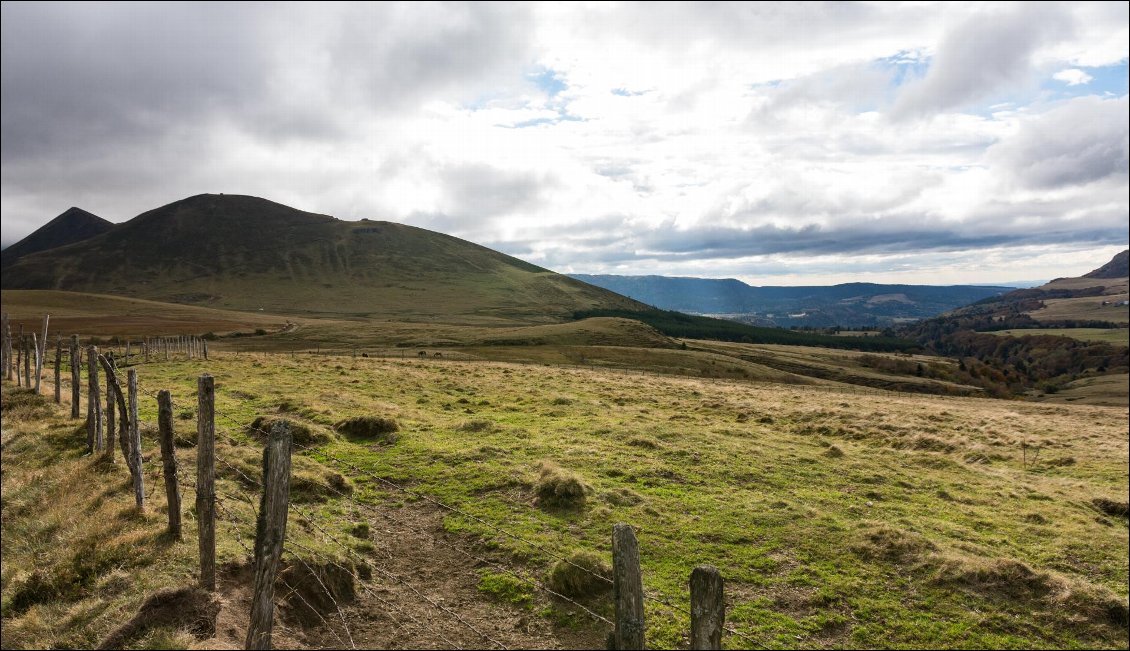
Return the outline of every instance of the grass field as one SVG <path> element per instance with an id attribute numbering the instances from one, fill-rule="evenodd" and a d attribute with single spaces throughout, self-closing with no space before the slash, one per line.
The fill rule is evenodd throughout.
<path id="1" fill-rule="evenodd" d="M 996 331 L 989 332 L 989 334 L 1020 337 L 1028 335 L 1044 335 L 1063 336 L 1086 341 L 1095 341 L 1124 346 L 1130 345 L 1130 329 L 1124 328 L 1039 328 L 1037 329 L 1019 329 Z"/>
<path id="2" fill-rule="evenodd" d="M 142 391 L 171 390 L 180 430 L 192 431 L 195 378 L 206 371 L 216 377 L 222 460 L 255 474 L 259 445 L 244 427 L 260 416 L 285 417 L 309 429 L 296 468 L 308 513 L 289 532 L 308 546 L 329 545 L 311 523 L 352 544 L 374 570 L 369 582 L 382 597 L 407 608 L 409 600 L 378 571 L 415 551 L 395 546 L 394 521 L 411 520 L 505 565 L 513 574 L 547 578 L 556 558 L 589 552 L 608 563 L 611 525 L 622 521 L 636 526 L 647 590 L 647 636 L 652 647 L 686 647 L 687 578 L 694 565 L 712 562 L 726 578 L 727 622 L 742 635 L 726 635 L 726 648 L 938 647 L 942 648 L 1127 647 L 1128 521 L 1095 506 L 1111 504 L 1125 514 L 1128 479 L 1127 409 L 853 391 L 828 384 L 810 386 L 632 373 L 580 365 L 568 367 L 429 357 L 400 359 L 220 352 L 209 362 L 182 360 L 138 366 Z M 160 541 L 162 514 L 132 515 L 122 477 L 83 457 L 76 424 L 47 409 L 26 413 L 4 408 L 3 628 L 6 646 L 90 646 L 135 610 L 148 590 L 190 581 L 194 544 Z M 512 621 L 545 633 L 541 639 L 506 637 L 511 645 L 599 645 L 606 627 L 505 573 L 453 561 L 427 549 L 440 567 L 419 572 L 422 587 L 473 613 L 509 613 L 505 635 L 524 635 Z M 362 415 L 390 419 L 400 425 L 395 442 L 337 433 L 334 424 Z M 346 612 L 360 640 L 377 635 L 384 606 L 362 597 Z M 81 571 L 84 583 L 74 591 L 36 603 L 34 588 Z M 423 584 L 470 571 L 478 579 L 471 595 Z M 186 642 L 182 631 L 158 628 L 132 644 L 153 647 Z M 384 477 L 466 513 L 428 511 L 427 503 L 375 480 Z M 424 612 L 434 634 L 458 635 L 459 625 L 435 610 Z M 292 641 L 332 643 L 326 625 L 314 621 Z M 244 558 L 231 531 L 220 531 L 222 562 Z M 221 471 L 223 492 L 255 495 L 237 476 Z M 543 489 L 573 481 L 580 487 L 553 504 Z M 611 613 L 606 593 L 582 600 L 598 613 Z M 78 543 L 96 545 L 98 561 L 83 565 Z M 141 421 L 154 423 L 157 405 L 145 394 Z M 319 492 L 323 484 L 348 487 L 350 500 Z M 236 528 L 246 540 L 254 534 L 249 516 Z"/>

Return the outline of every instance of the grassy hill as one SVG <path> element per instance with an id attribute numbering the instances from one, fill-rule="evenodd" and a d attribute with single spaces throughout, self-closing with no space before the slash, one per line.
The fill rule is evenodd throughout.
<path id="1" fill-rule="evenodd" d="M 146 212 L 106 233 L 65 247 L 26 255 L 4 270 L 2 285 L 4 289 L 51 289 L 110 294 L 211 307 L 301 315 L 372 316 L 484 324 L 514 322 L 548 323 L 567 320 L 575 310 L 599 308 L 639 309 L 644 306 L 621 296 L 454 237 L 399 224 L 369 221 L 351 222 L 301 211 L 256 197 L 229 195 L 198 195 Z"/>
<path id="2" fill-rule="evenodd" d="M 24 256 L 37 252 L 56 248 L 84 240 L 109 231 L 114 227 L 113 223 L 77 207 L 71 207 L 55 218 L 20 241 L 4 249 L 0 254 L 0 266 L 5 269 Z"/>

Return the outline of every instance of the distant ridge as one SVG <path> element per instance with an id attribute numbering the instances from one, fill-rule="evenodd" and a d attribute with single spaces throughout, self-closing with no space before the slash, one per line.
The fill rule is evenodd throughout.
<path id="1" fill-rule="evenodd" d="M 349 316 L 485 324 L 504 322 L 548 323 L 567 321 L 576 310 L 604 308 L 638 310 L 646 307 L 624 297 L 458 238 L 401 224 L 376 221 L 344 221 L 251 196 L 206 194 L 183 199 L 144 213 L 104 233 L 62 249 L 48 250 L 25 256 L 5 269 L 1 286 L 6 289 L 54 289 L 109 294 L 223 308 L 295 314 Z"/>
<path id="2" fill-rule="evenodd" d="M 0 254 L 0 267 L 6 268 L 24 256 L 82 241 L 106 232 L 114 227 L 113 223 L 78 207 L 71 207 L 20 241 L 3 250 Z"/>
<path id="3" fill-rule="evenodd" d="M 574 278 L 597 285 L 662 309 L 704 314 L 721 315 L 759 325 L 790 326 L 794 325 L 827 326 L 886 326 L 911 320 L 931 317 L 952 309 L 1011 291 L 1013 287 L 964 285 L 954 286 L 897 285 L 865 283 L 849 283 L 831 286 L 752 286 L 735 279 L 713 279 L 686 277 L 594 275 L 574 274 Z"/>
<path id="4" fill-rule="evenodd" d="M 1130 276 L 1130 249 L 1129 249 L 1115 255 L 1110 261 L 1101 267 L 1086 274 L 1082 277 L 1089 278 L 1103 279 L 1122 278 Z"/>

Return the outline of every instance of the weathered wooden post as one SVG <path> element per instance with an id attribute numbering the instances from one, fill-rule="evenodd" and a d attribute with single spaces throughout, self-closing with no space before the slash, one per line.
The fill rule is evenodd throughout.
<path id="1" fill-rule="evenodd" d="M 717 568 L 711 565 L 700 565 L 693 570 L 690 579 L 691 615 L 691 638 L 690 642 L 692 650 L 720 650 L 725 614 L 723 578 Z"/>
<path id="2" fill-rule="evenodd" d="M 173 412 L 171 395 L 168 390 L 163 390 L 158 393 L 158 424 L 160 436 L 164 479 L 168 503 L 169 533 L 175 540 L 182 540 L 181 513 L 181 501 L 178 482 L 178 466 L 174 443 Z"/>
<path id="3" fill-rule="evenodd" d="M 164 361 L 169 361 L 169 353 L 170 343 L 167 337 L 162 339 L 162 346 L 164 357 Z"/>
<path id="4" fill-rule="evenodd" d="M 273 588 L 284 543 L 287 522 L 291 460 L 291 434 L 289 425 L 285 420 L 273 424 L 263 457 L 263 492 L 259 509 L 255 547 L 254 589 L 250 621 L 245 645 L 245 649 L 270 649 L 274 609 Z"/>
<path id="5" fill-rule="evenodd" d="M 99 355 L 99 362 L 103 367 L 106 377 L 105 418 L 105 455 L 111 463 L 114 459 L 114 441 L 116 429 L 115 414 L 115 390 L 116 378 L 109 365 L 105 355 Z M 127 455 L 126 459 L 128 464 L 129 460 Z"/>
<path id="6" fill-rule="evenodd" d="M 31 336 L 31 340 L 34 357 L 34 390 L 37 395 L 40 391 L 42 360 L 40 352 L 40 346 L 38 340 L 37 334 L 33 332 Z M 32 383 L 29 378 L 28 386 L 31 387 Z"/>
<path id="7" fill-rule="evenodd" d="M 32 376 L 31 367 L 31 361 L 30 340 L 26 336 L 22 338 L 22 351 L 24 370 L 24 388 L 31 388 L 32 384 L 31 380 Z"/>
<path id="8" fill-rule="evenodd" d="M 129 458 L 133 479 L 133 484 L 136 504 L 139 510 L 144 510 L 144 498 L 143 473 L 140 435 L 138 419 L 138 383 L 136 370 L 130 368 L 127 372 L 129 410 L 130 454 Z"/>
<path id="9" fill-rule="evenodd" d="M 62 350 L 62 340 L 60 336 L 57 336 L 57 343 L 54 361 L 54 402 L 61 405 L 61 372 Z"/>
<path id="10" fill-rule="evenodd" d="M 125 360 L 124 365 L 130 365 L 131 347 L 131 343 L 127 338 L 125 345 Z"/>
<path id="11" fill-rule="evenodd" d="M 150 361 L 150 340 L 146 339 L 142 344 L 144 357 L 144 361 L 147 365 Z"/>
<path id="12" fill-rule="evenodd" d="M 72 335 L 70 350 L 71 378 L 71 418 L 76 419 L 80 417 L 80 406 L 81 362 L 78 335 Z"/>
<path id="13" fill-rule="evenodd" d="M 37 394 L 40 389 L 42 372 L 45 359 L 48 331 L 48 327 L 50 315 L 46 314 L 43 320 L 43 329 L 42 334 L 39 338 L 36 350 L 36 369 L 35 388 Z"/>
<path id="14" fill-rule="evenodd" d="M 88 451 L 92 453 L 96 450 L 102 450 L 102 406 L 100 400 L 100 391 L 98 375 L 98 350 L 96 346 L 89 346 L 87 350 L 88 370 L 88 420 L 87 425 Z"/>
<path id="15" fill-rule="evenodd" d="M 198 409 L 196 510 L 198 522 L 198 541 L 200 557 L 200 575 L 201 587 L 210 591 L 215 591 L 215 532 L 214 451 L 215 428 L 214 423 L 214 378 L 206 374 L 198 378 Z"/>
<path id="16" fill-rule="evenodd" d="M 129 418 L 124 395 L 113 364 L 105 355 L 99 355 L 99 361 L 107 375 L 109 391 L 118 405 L 119 413 L 119 423 L 118 442 L 123 457 L 128 467 L 130 464 L 128 432 L 129 432 Z M 113 450 L 113 443 L 114 433 L 111 429 L 107 434 L 107 457 L 111 462 L 115 461 Z M 108 405 L 107 409 L 112 411 L 112 406 Z"/>
<path id="17" fill-rule="evenodd" d="M 11 380 L 9 363 L 10 361 L 10 338 L 9 317 L 7 312 L 0 314 L 0 369 L 2 369 L 4 379 Z"/>
<path id="18" fill-rule="evenodd" d="M 614 524 L 612 545 L 613 553 L 613 585 L 615 609 L 614 647 L 618 650 L 630 650 L 644 649 L 644 599 L 639 561 L 638 543 L 634 531 L 629 524 Z"/>
<path id="19" fill-rule="evenodd" d="M 208 345 L 206 340 L 201 340 L 203 360 L 208 361 Z"/>

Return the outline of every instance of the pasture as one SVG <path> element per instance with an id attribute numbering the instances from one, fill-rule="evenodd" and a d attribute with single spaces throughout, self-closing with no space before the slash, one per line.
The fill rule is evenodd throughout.
<path id="1" fill-rule="evenodd" d="M 1126 505 L 1128 450 L 1126 409 L 903 394 L 817 382 L 807 385 L 646 373 L 609 368 L 434 357 L 383 358 L 226 350 L 209 360 L 177 360 L 139 365 L 142 423 L 156 422 L 156 390 L 171 390 L 179 429 L 193 432 L 196 378 L 204 372 L 215 376 L 219 458 L 255 477 L 261 444 L 249 426 L 258 419 L 285 418 L 304 427 L 295 475 L 305 496 L 292 533 L 297 557 L 318 552 L 368 564 L 370 591 L 359 590 L 342 615 L 356 641 L 379 645 L 483 644 L 448 616 L 388 579 L 381 569 L 404 577 L 507 645 L 599 646 L 608 626 L 574 605 L 540 591 L 561 558 L 609 560 L 611 525 L 621 521 L 637 527 L 644 578 L 649 646 L 686 647 L 687 576 L 698 563 L 716 564 L 727 582 L 727 648 L 936 647 L 1126 647 L 1128 521 L 1102 505 Z M 81 454 L 76 424 L 48 408 L 25 420 L 4 407 L 4 645 L 92 645 L 135 612 L 147 591 L 191 581 L 193 544 L 161 542 L 159 509 L 141 516 L 131 511 L 121 479 Z M 72 593 L 27 604 L 29 589 L 75 571 L 70 548 L 84 540 L 114 559 L 128 548 L 139 557 L 89 567 L 89 584 Z M 233 498 L 233 523 L 220 531 L 220 561 L 234 568 L 246 557 L 236 540 L 254 538 L 251 510 Z M 344 625 L 329 617 L 301 625 L 284 617 L 292 643 L 340 645 Z M 363 416 L 396 422 L 394 437 L 343 430 L 339 424 Z M 220 490 L 256 501 L 254 486 L 221 469 Z M 600 591 L 576 599 L 599 616 L 610 615 L 609 595 Z M 547 499 L 546 482 L 575 482 L 581 488 L 560 501 Z M 182 631 L 155 629 L 139 645 L 184 639 Z M 444 552 L 426 540 L 442 540 L 490 564 Z M 143 443 L 154 470 L 146 486 L 159 486 L 155 442 Z M 389 638 L 389 616 L 412 635 Z M 117 527 L 112 536 L 104 522 L 90 528 L 90 513 Z M 433 626 L 414 625 L 389 604 Z"/>

